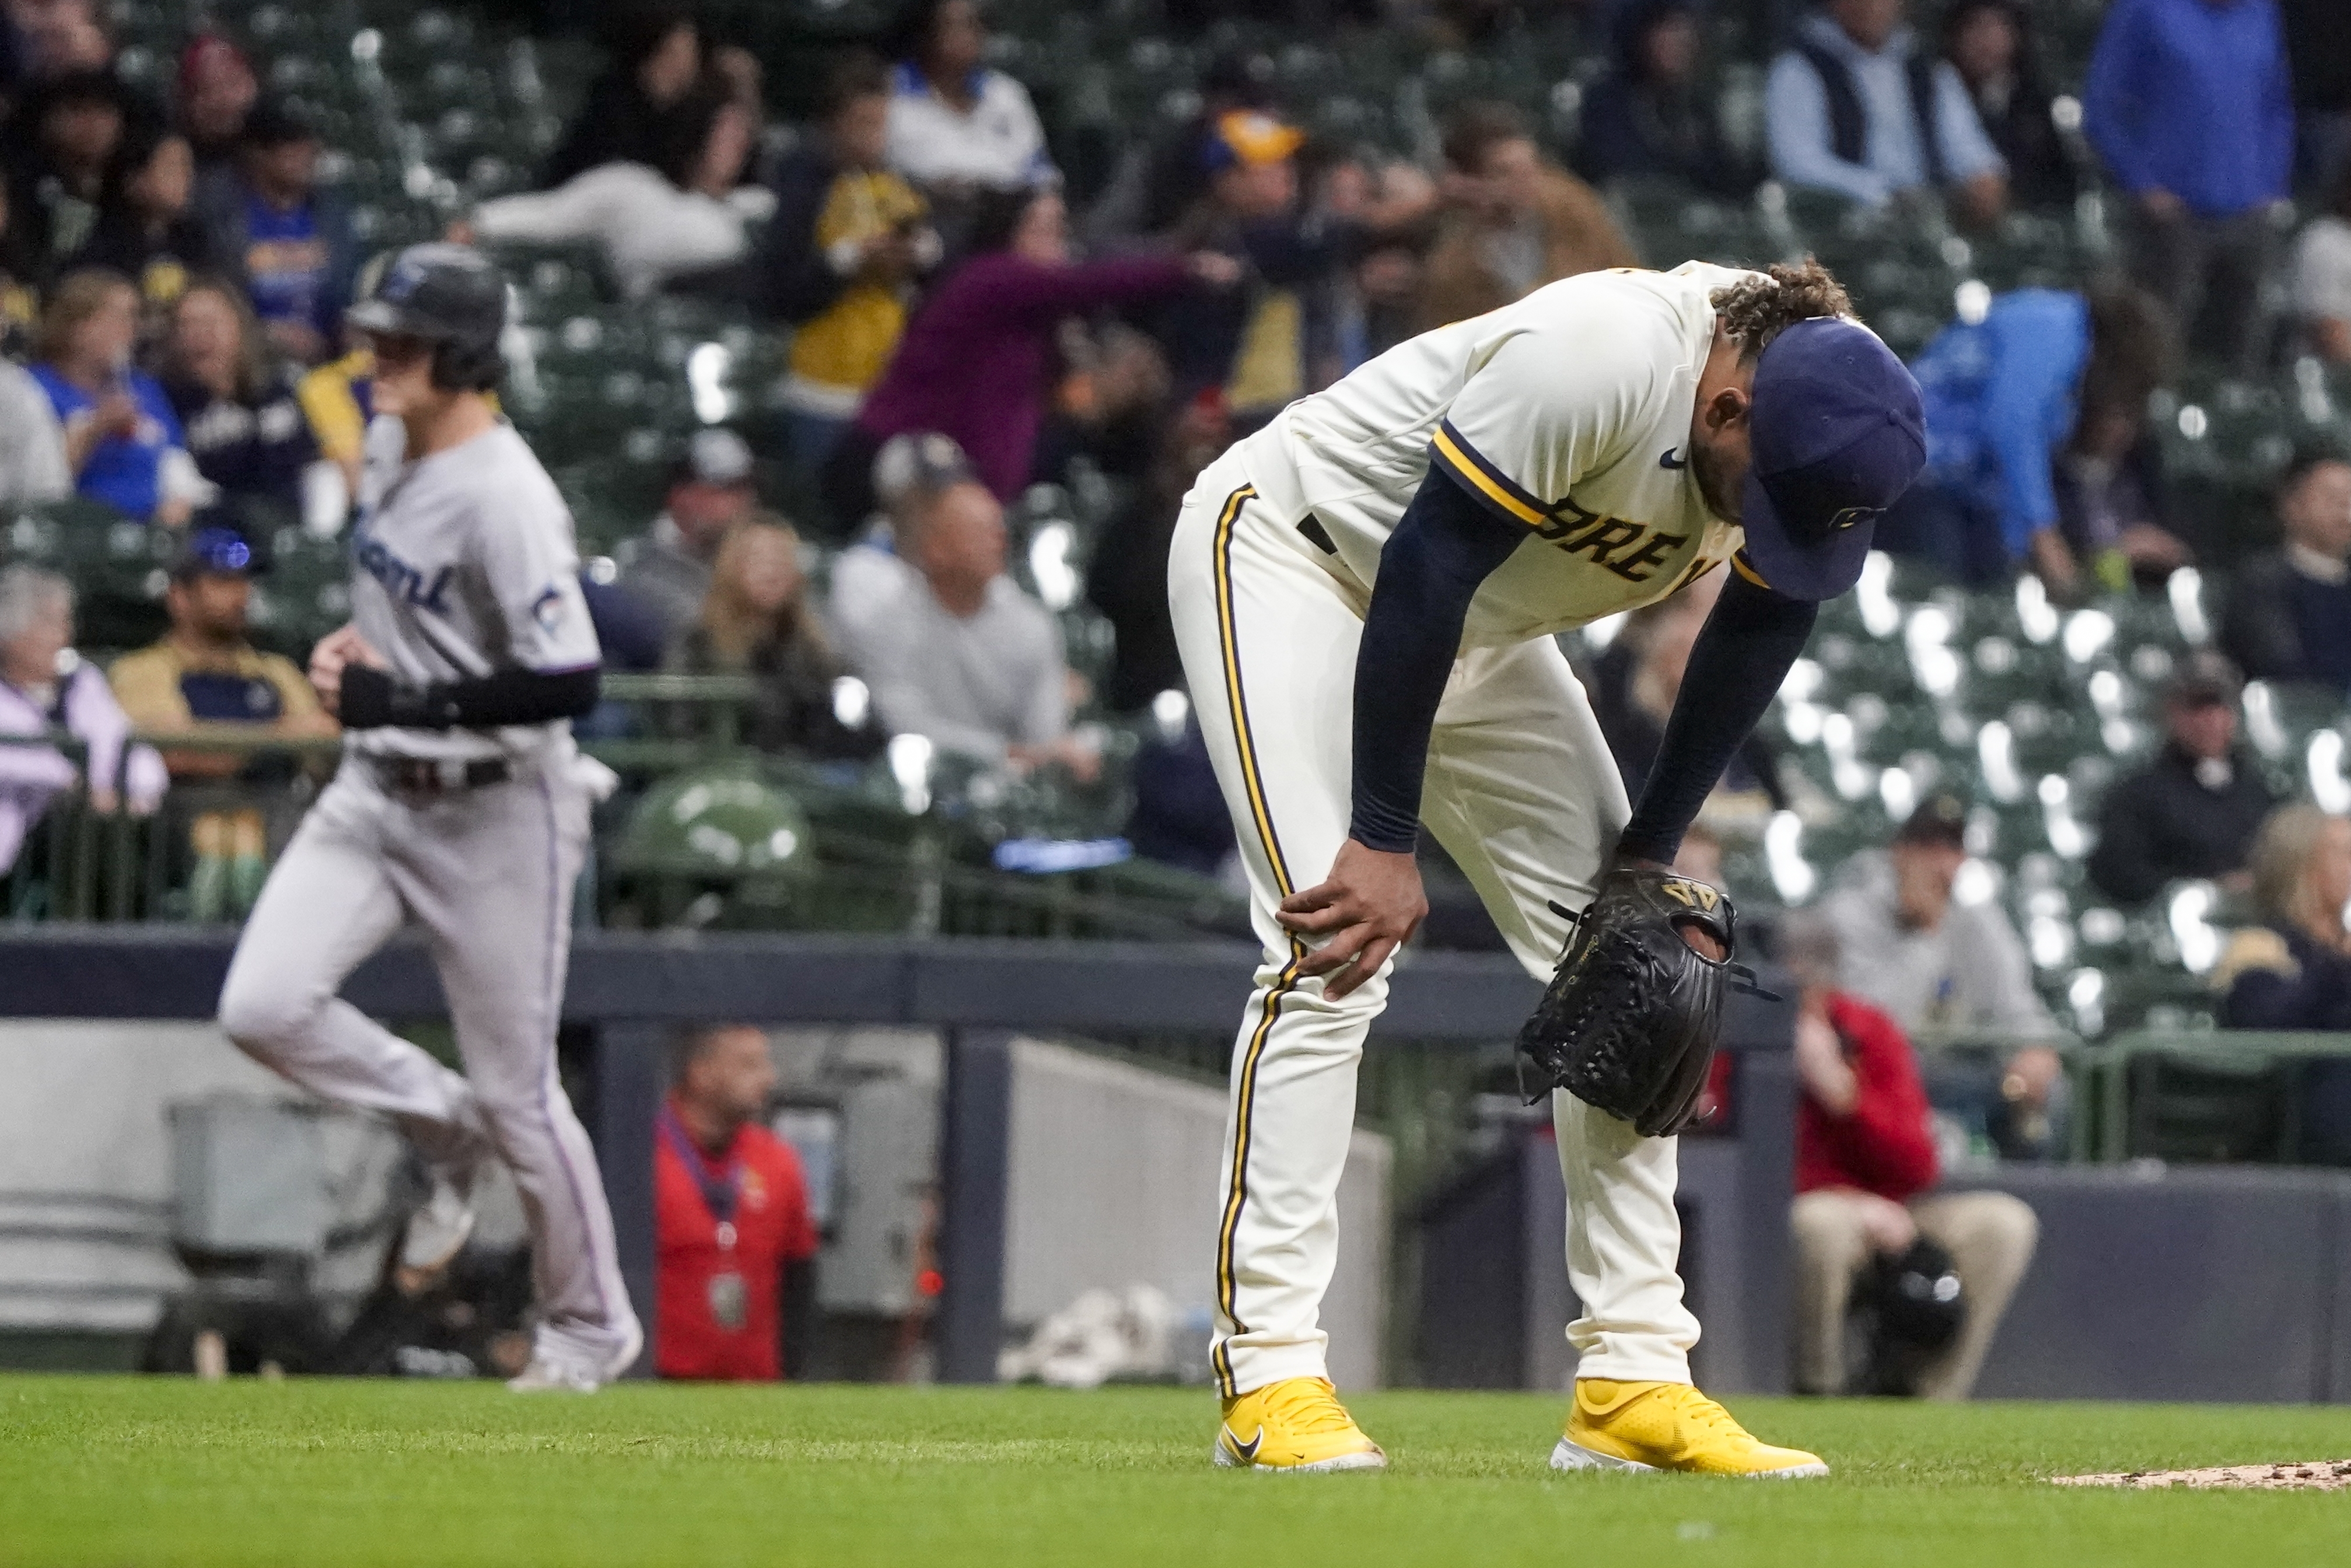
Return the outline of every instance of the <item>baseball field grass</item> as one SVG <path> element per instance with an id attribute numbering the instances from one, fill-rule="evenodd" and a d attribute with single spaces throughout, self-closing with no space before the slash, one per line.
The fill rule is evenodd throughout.
<path id="1" fill-rule="evenodd" d="M 2307 1408 L 1730 1401 L 1759 1433 L 1820 1450 L 1836 1469 L 1827 1481 L 1756 1483 L 1675 1477 L 1556 1476 L 1544 1468 L 1560 1402 L 1529 1396 L 1399 1392 L 1363 1396 L 1354 1406 L 1394 1462 L 1388 1474 L 1291 1478 L 1212 1470 L 1213 1402 L 1204 1393 L 1162 1390 L 618 1386 L 591 1396 L 514 1397 L 494 1385 L 0 1377 L 0 1564 L 73 1565 L 631 1564 L 1155 1564 L 1263 1568 L 1421 1563 L 1660 1565 L 2307 1564 L 2351 1562 L 2351 1492 L 2124 1492 L 2050 1486 L 2054 1474 L 2351 1456 L 2351 1412 Z"/>

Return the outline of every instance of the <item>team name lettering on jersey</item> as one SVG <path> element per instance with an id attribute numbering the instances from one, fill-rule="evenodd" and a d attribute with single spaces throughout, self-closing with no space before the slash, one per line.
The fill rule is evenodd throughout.
<path id="1" fill-rule="evenodd" d="M 1689 542 L 1690 535 L 1677 535 L 1584 508 L 1569 497 L 1559 503 L 1551 520 L 1536 527 L 1537 534 L 1568 554 L 1588 554 L 1593 562 L 1632 582 L 1647 581 L 1668 555 Z"/>
<path id="2" fill-rule="evenodd" d="M 352 549 L 354 561 L 378 581 L 390 595 L 418 609 L 445 614 L 448 609 L 445 595 L 455 570 L 454 566 L 444 566 L 428 580 L 423 571 L 401 559 L 371 532 L 363 522 L 354 533 Z"/>

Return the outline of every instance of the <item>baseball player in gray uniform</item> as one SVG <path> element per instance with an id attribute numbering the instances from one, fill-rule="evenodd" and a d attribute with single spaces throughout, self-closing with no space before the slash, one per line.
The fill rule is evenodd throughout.
<path id="1" fill-rule="evenodd" d="M 572 521 L 554 483 L 486 396 L 499 379 L 506 285 L 494 267 L 464 247 L 430 244 L 404 250 L 347 319 L 372 339 L 375 402 L 353 541 L 352 619 L 313 652 L 309 678 L 348 730 L 343 763 L 273 872 L 239 942 L 220 1001 L 222 1027 L 245 1051 L 313 1093 L 390 1116 L 434 1166 L 436 1190 L 403 1236 L 403 1262 L 426 1269 L 453 1257 L 469 1234 L 472 1175 L 494 1156 L 513 1169 L 532 1233 L 538 1313 L 533 1359 L 511 1387 L 590 1390 L 627 1369 L 643 1342 L 618 1267 L 611 1221 L 595 1156 L 559 1080 L 554 1045 L 567 968 L 571 893 L 584 857 L 596 765 L 576 753 L 569 722 L 597 701 L 600 650 L 580 588 Z M 408 919 L 423 928 L 450 1005 L 463 1076 L 393 1035 L 336 995 L 344 977 Z"/>

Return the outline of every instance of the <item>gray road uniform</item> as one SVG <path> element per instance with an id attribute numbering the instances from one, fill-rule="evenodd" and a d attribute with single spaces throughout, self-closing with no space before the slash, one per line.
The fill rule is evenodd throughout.
<path id="1" fill-rule="evenodd" d="M 542 1352 L 610 1360 L 639 1333 L 619 1270 L 610 1213 L 593 1152 L 558 1079 L 555 1040 L 569 955 L 570 899 L 588 841 L 591 773 L 561 720 L 494 728 L 372 728 L 350 732 L 340 768 L 275 868 L 240 940 L 222 997 L 223 1027 L 246 1052 L 316 1094 L 390 1115 L 429 1157 L 454 1173 L 493 1155 L 513 1168 L 532 1229 Z M 518 434 L 507 424 L 410 464 L 400 423 L 386 417 L 371 429 L 353 545 L 353 622 L 402 685 L 413 689 L 516 670 L 554 674 L 594 669 L 601 653 L 579 584 L 572 520 L 556 487 Z M 423 930 L 448 998 L 465 1074 L 454 1073 L 336 997 L 340 983 L 407 920 Z"/>

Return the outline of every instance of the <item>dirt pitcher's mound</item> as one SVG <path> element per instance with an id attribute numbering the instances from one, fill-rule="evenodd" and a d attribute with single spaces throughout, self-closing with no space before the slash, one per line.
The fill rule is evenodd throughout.
<path id="1" fill-rule="evenodd" d="M 2052 1478 L 2055 1484 L 2138 1489 L 2232 1489 L 2351 1490 L 2351 1459 L 2084 1475 Z"/>

